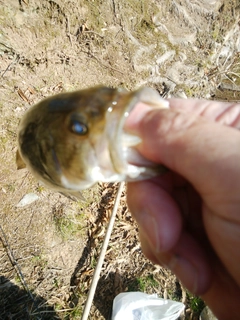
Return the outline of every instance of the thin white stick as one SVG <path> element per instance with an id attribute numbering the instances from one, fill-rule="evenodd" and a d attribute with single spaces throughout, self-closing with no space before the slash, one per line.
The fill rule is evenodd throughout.
<path id="1" fill-rule="evenodd" d="M 90 289 L 88 293 L 87 300 L 84 309 L 82 317 L 82 320 L 87 320 L 89 315 L 90 310 L 94 296 L 99 278 L 106 252 L 111 234 L 113 228 L 116 215 L 118 206 L 119 204 L 124 184 L 124 182 L 121 182 L 119 186 L 111 216 L 102 247 L 98 261 L 94 272 L 93 277 L 91 284 Z"/>

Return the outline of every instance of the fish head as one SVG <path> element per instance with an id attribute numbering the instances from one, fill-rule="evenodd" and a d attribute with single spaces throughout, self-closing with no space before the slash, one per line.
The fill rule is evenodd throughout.
<path id="1" fill-rule="evenodd" d="M 140 179 L 144 174 L 152 170 L 128 160 L 130 149 L 140 142 L 138 137 L 134 137 L 124 132 L 124 124 L 131 111 L 139 101 L 144 101 L 149 104 L 165 106 L 158 93 L 148 87 L 133 92 L 129 92 L 123 89 L 116 89 L 105 87 L 96 87 L 79 91 L 59 94 L 44 100 L 29 109 L 23 117 L 20 123 L 18 135 L 18 146 L 20 155 L 29 170 L 41 181 L 52 188 L 60 190 L 82 190 L 90 187 L 98 181 L 109 182 Z"/>

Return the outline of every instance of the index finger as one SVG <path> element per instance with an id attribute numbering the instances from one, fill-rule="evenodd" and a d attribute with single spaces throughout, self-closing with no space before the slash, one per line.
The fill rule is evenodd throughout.
<path id="1" fill-rule="evenodd" d="M 221 102 L 208 100 L 186 99 L 180 99 L 170 98 L 169 101 L 169 107 L 174 110 L 186 113 L 190 113 L 194 114 L 198 116 L 203 116 L 205 119 L 240 129 L 240 104 L 233 103 L 229 102 Z"/>

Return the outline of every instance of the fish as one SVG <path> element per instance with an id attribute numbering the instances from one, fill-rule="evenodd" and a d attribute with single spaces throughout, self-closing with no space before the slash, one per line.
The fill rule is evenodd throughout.
<path id="1" fill-rule="evenodd" d="M 20 121 L 18 132 L 18 138 L 17 165 L 18 169 L 26 167 L 35 177 L 45 185 L 56 191 L 68 193 L 82 199 L 81 191 L 89 188 L 98 182 L 109 182 L 132 181 L 146 179 L 165 172 L 165 168 L 149 161 L 140 155 L 136 147 L 141 141 L 139 137 L 125 130 L 125 122 L 138 103 L 143 103 L 154 108 L 168 108 L 168 102 L 162 99 L 156 90 L 146 87 L 131 91 L 121 88 L 113 88 L 101 86 L 91 88 L 63 93 L 46 98 L 28 109 Z"/>

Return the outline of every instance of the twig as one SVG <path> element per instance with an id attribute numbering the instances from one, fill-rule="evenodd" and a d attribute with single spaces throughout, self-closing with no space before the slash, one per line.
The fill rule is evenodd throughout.
<path id="1" fill-rule="evenodd" d="M 87 300 L 86 302 L 81 320 L 87 320 L 89 315 L 90 310 L 94 296 L 97 285 L 102 267 L 104 260 L 109 241 L 114 224 L 115 219 L 123 188 L 125 182 L 121 182 L 117 193 L 112 213 L 106 233 L 102 247 L 100 254 L 95 271 L 94 272 L 92 281 L 89 292 L 88 293 Z"/>
<path id="2" fill-rule="evenodd" d="M 6 48 L 11 50 L 12 53 L 16 54 L 15 50 L 11 47 L 10 47 L 4 43 L 2 42 L 0 42 L 0 47 L 2 45 Z"/>
<path id="3" fill-rule="evenodd" d="M 90 58 L 93 58 L 105 68 L 109 68 L 113 70 L 122 74 L 124 74 L 123 72 L 111 66 L 106 64 L 101 61 L 90 52 L 89 51 L 85 51 L 81 46 L 82 51 L 81 49 L 82 52 L 87 54 Z"/>
<path id="4" fill-rule="evenodd" d="M 112 0 L 113 12 L 115 18 L 117 18 L 116 9 L 116 5 L 114 0 Z"/>
<path id="5" fill-rule="evenodd" d="M 71 43 L 71 47 L 73 47 L 72 36 L 71 38 L 70 27 L 69 19 L 70 18 L 66 17 L 66 30 L 67 28 L 66 32 L 67 30 L 66 34 L 69 39 L 70 43 Z"/>
<path id="6" fill-rule="evenodd" d="M 15 56 L 14 61 L 11 61 L 7 67 L 3 72 L 1 76 L 2 79 L 6 73 L 10 68 L 10 67 L 18 62 L 20 58 L 20 55 L 19 54 L 15 54 Z"/>
<path id="7" fill-rule="evenodd" d="M 108 68 L 109 68 L 122 74 L 124 74 L 124 73 L 117 69 L 111 66 L 104 63 L 97 58 L 91 53 L 88 54 L 103 66 L 103 67 Z"/>
<path id="8" fill-rule="evenodd" d="M 28 287 L 26 281 L 25 283 L 24 277 L 19 266 L 9 245 L 7 240 L 6 235 L 1 226 L 0 224 L 0 239 L 3 245 L 6 250 L 7 254 L 12 265 L 15 269 L 20 279 L 23 286 L 32 300 L 35 302 L 34 298 Z"/>

